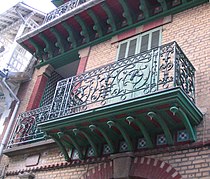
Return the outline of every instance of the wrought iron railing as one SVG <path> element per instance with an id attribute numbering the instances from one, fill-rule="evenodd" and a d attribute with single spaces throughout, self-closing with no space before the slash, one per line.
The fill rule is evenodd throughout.
<path id="1" fill-rule="evenodd" d="M 47 23 L 47 22 L 51 21 L 56 18 L 69 11 L 75 8 L 81 4 L 87 1 L 85 0 L 70 0 L 64 4 L 60 6 L 54 10 L 48 13 L 47 14 L 43 22 L 43 24 Z"/>
<path id="2" fill-rule="evenodd" d="M 134 98 L 158 91 L 179 86 L 186 92 L 190 99 L 194 100 L 194 77 L 195 69 L 175 41 L 170 43 L 118 61 L 73 77 L 62 80 L 58 82 L 50 112 L 49 118 L 44 120 L 51 120 L 62 117 L 72 115 L 79 112 L 111 104 Z"/>
<path id="3" fill-rule="evenodd" d="M 9 141 L 8 140 L 7 148 L 9 148 L 20 145 L 20 144 L 24 144 L 28 143 L 42 140 L 45 138 L 45 134 L 37 127 L 37 123 L 38 123 L 48 117 L 50 108 L 50 105 L 46 106 L 44 106 L 33 110 L 22 113 L 18 116 L 16 125 L 12 134 Z"/>
<path id="4" fill-rule="evenodd" d="M 182 88 L 192 101 L 194 101 L 195 90 L 194 85 L 194 81 L 195 69 L 175 41 L 173 42 L 150 50 L 118 61 L 84 73 L 83 74 L 65 79 L 58 82 L 56 88 L 52 104 L 48 106 L 44 106 L 34 110 L 20 114 L 18 118 L 18 123 L 10 140 L 8 147 L 39 140 L 44 138 L 44 133 L 37 128 L 37 123 L 41 123 L 50 120 L 66 116 L 73 115 L 80 112 L 94 108 L 101 107 L 105 105 L 110 105 L 114 103 L 119 103 L 123 101 L 142 96 L 162 90 L 173 88 L 178 86 Z"/>

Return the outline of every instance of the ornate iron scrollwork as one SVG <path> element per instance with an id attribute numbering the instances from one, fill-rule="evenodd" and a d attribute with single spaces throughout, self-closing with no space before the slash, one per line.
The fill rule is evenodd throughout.
<path id="1" fill-rule="evenodd" d="M 45 137 L 44 132 L 43 132 L 37 127 L 37 123 L 45 121 L 48 118 L 50 106 L 45 106 L 40 108 L 39 108 L 29 111 L 22 113 L 18 116 L 17 123 L 12 135 L 8 143 L 8 148 L 12 146 L 22 144 L 29 143 L 31 142 L 40 140 L 44 138 Z"/>
<path id="2" fill-rule="evenodd" d="M 66 79 L 58 82 L 49 117 L 50 121 L 52 119 L 69 115 L 93 108 L 118 102 L 145 95 L 157 91 L 179 86 L 193 99 L 194 97 L 194 68 L 181 50 L 175 42 L 173 42 L 147 51 L 118 61 L 101 67 L 87 72 L 83 74 Z"/>
<path id="3" fill-rule="evenodd" d="M 61 117 L 72 115 L 79 112 L 99 107 L 106 105 L 110 105 L 114 103 L 132 99 L 158 91 L 176 87 L 181 87 L 191 100 L 194 100 L 195 89 L 194 86 L 194 81 L 195 69 L 175 41 L 171 43 L 167 44 L 150 50 L 103 66 L 84 73 L 80 75 L 58 81 L 55 91 L 52 104 L 48 106 L 44 106 L 40 108 L 20 114 L 18 118 L 18 122 L 8 146 L 16 145 L 39 140 L 44 138 L 44 134 L 41 130 L 37 128 L 37 123 L 55 119 Z"/>
<path id="4" fill-rule="evenodd" d="M 52 11 L 47 14 L 43 23 L 43 24 L 53 20 L 54 19 L 71 10 L 75 8 L 79 5 L 87 1 L 83 0 L 69 0 L 69 1 L 55 9 L 55 10 Z"/>

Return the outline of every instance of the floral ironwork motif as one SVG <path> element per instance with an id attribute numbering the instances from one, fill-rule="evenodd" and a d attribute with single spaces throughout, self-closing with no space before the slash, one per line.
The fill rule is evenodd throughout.
<path id="1" fill-rule="evenodd" d="M 50 106 L 48 106 L 50 105 L 46 106 L 29 111 L 22 113 L 18 116 L 17 121 L 16 128 L 15 128 L 11 137 L 8 143 L 8 146 L 6 147 L 10 148 L 12 146 L 27 143 L 40 140 L 45 138 L 45 134 L 37 127 L 37 123 L 43 121 L 48 118 Z"/>
<path id="2" fill-rule="evenodd" d="M 87 1 L 85 0 L 69 0 L 69 1 L 55 9 L 55 10 L 52 11 L 47 14 L 43 23 L 43 24 L 53 20 L 54 19 L 71 10 L 75 8 L 79 5 Z"/>
<path id="3" fill-rule="evenodd" d="M 83 74 L 59 81 L 57 85 L 50 113 L 48 120 L 69 115 L 93 108 L 118 102 L 145 95 L 157 91 L 179 86 L 185 91 L 192 100 L 194 99 L 194 75 L 195 69 L 178 46 L 176 42 L 170 43 L 142 53 L 118 61 L 93 70 L 87 72 Z"/>
<path id="4" fill-rule="evenodd" d="M 150 50 L 103 66 L 84 73 L 80 75 L 61 80 L 57 84 L 52 103 L 51 105 L 41 107 L 27 112 L 21 113 L 18 117 L 16 127 L 8 143 L 8 147 L 40 140 L 45 138 L 44 133 L 37 127 L 37 123 L 43 122 L 61 117 L 72 115 L 83 111 L 128 100 L 152 93 L 157 91 L 176 87 L 178 86 L 182 88 L 192 101 L 194 101 L 195 90 L 194 83 L 195 69 L 175 41 L 173 42 Z"/>

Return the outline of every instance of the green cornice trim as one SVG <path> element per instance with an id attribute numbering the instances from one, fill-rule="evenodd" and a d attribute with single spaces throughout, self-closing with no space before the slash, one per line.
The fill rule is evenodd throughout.
<path id="1" fill-rule="evenodd" d="M 95 156 L 99 156 L 100 155 L 99 152 L 101 152 L 97 150 L 97 146 L 89 135 L 85 132 L 81 130 L 79 132 L 83 134 L 88 141 L 92 148 L 93 148 Z"/>
<path id="2" fill-rule="evenodd" d="M 168 127 L 165 122 L 157 113 L 153 112 L 148 112 L 148 114 L 147 114 L 151 119 L 152 120 L 156 120 L 160 125 L 164 133 L 167 140 L 167 142 L 169 145 L 173 145 L 174 144 L 172 135 Z"/>
<path id="3" fill-rule="evenodd" d="M 37 42 L 36 44 L 32 38 L 28 40 L 30 41 L 29 42 L 35 49 L 36 50 L 35 55 L 35 57 L 36 55 L 39 59 L 41 63 L 43 61 L 42 54 L 43 51 L 42 50 L 37 44 Z"/>
<path id="4" fill-rule="evenodd" d="M 149 18 L 150 17 L 152 13 L 151 12 L 150 6 L 148 0 L 140 0 L 140 4 L 139 8 L 142 12 L 143 10 L 144 18 Z"/>
<path id="5" fill-rule="evenodd" d="M 149 16 L 145 19 L 134 24 L 127 26 L 124 27 L 118 30 L 99 38 L 75 48 L 57 56 L 49 59 L 41 63 L 36 66 L 38 68 L 47 64 L 50 64 L 54 66 L 61 66 L 66 64 L 68 63 L 63 62 L 63 59 L 65 59 L 65 56 L 71 57 L 72 55 L 73 54 L 78 53 L 78 50 L 91 46 L 98 44 L 102 42 L 110 39 L 114 36 L 141 25 L 143 25 L 161 18 L 169 15 L 178 13 L 193 7 L 197 6 L 206 2 L 208 2 L 208 0 L 197 0 L 193 1 L 187 2 L 183 4 L 172 8 L 172 9 L 165 11 L 162 12 L 153 16 Z M 83 21 L 81 21 L 84 31 L 87 31 L 87 27 L 83 24 Z M 139 0 L 145 3 L 148 2 L 145 0 Z M 86 35 L 90 40 L 88 33 L 83 34 Z"/>
<path id="6" fill-rule="evenodd" d="M 167 11 L 168 9 L 168 5 L 166 1 L 167 0 L 158 0 L 159 4 L 160 3 L 163 10 L 163 11 Z"/>
<path id="7" fill-rule="evenodd" d="M 64 0 L 52 0 L 51 2 L 57 7 L 58 7 L 65 3 Z"/>

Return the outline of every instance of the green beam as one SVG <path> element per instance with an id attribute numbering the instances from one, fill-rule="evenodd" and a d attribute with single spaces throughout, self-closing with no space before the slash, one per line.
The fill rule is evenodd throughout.
<path id="1" fill-rule="evenodd" d="M 112 12 L 105 1 L 102 3 L 101 4 L 102 9 L 103 8 L 107 15 L 108 16 L 107 23 L 110 24 L 110 25 L 112 29 L 112 31 L 116 31 L 117 29 L 117 22 L 116 17 Z"/>
<path id="2" fill-rule="evenodd" d="M 57 135 L 50 134 L 51 137 L 56 143 L 59 147 L 64 156 L 64 157 L 66 161 L 70 161 L 70 159 L 67 151 L 66 150 L 65 146 L 64 146 Z"/>
<path id="3" fill-rule="evenodd" d="M 64 134 L 69 138 L 72 143 L 73 146 L 75 147 L 79 154 L 79 157 L 81 160 L 84 159 L 84 154 L 83 156 L 82 150 L 78 143 L 77 144 L 76 139 L 73 138 L 75 137 L 72 137 L 69 131 L 65 131 Z"/>
<path id="4" fill-rule="evenodd" d="M 119 2 L 121 5 L 124 11 L 123 15 L 126 19 L 129 26 L 130 25 L 134 23 L 134 20 L 133 15 L 129 7 L 129 5 L 127 1 L 128 0 L 119 0 Z"/>
<path id="5" fill-rule="evenodd" d="M 184 111 L 180 108 L 178 108 L 174 106 L 175 107 L 171 107 L 170 110 L 173 114 L 174 116 L 178 111 L 182 117 L 182 120 L 184 125 L 188 132 L 190 136 L 190 140 L 192 141 L 196 141 L 196 135 L 194 130 L 187 116 Z"/>
<path id="6" fill-rule="evenodd" d="M 154 112 L 148 112 L 148 114 L 147 114 L 151 119 L 155 120 L 160 124 L 161 128 L 162 128 L 167 140 L 167 142 L 169 145 L 173 145 L 174 144 L 172 136 L 170 131 L 164 120 L 159 117 L 159 115 Z"/>
<path id="7" fill-rule="evenodd" d="M 91 125 L 88 127 L 92 130 L 90 131 L 95 131 L 96 128 L 103 136 L 110 148 L 112 154 L 113 153 L 116 151 L 116 150 L 114 145 L 112 141 L 107 134 L 103 129 L 97 126 L 97 128 L 95 125 Z"/>
<path id="8" fill-rule="evenodd" d="M 61 25 L 65 28 L 68 33 L 68 37 L 67 40 L 72 43 L 72 47 L 75 48 L 79 45 L 78 44 L 76 38 L 75 30 L 73 30 L 73 28 L 65 22 L 62 22 Z"/>
<path id="9" fill-rule="evenodd" d="M 80 25 L 82 29 L 81 35 L 85 37 L 85 41 L 86 43 L 90 42 L 90 33 L 91 33 L 89 29 L 88 30 L 88 25 L 84 22 L 82 18 L 77 15 L 75 16 L 74 17 L 74 18 Z"/>
<path id="10" fill-rule="evenodd" d="M 134 149 L 133 144 L 132 146 L 132 141 L 131 141 L 129 136 L 124 128 L 118 123 L 112 121 L 108 121 L 107 123 L 111 129 L 112 126 L 115 126 L 121 133 L 128 146 L 128 150 L 131 151 L 135 150 Z"/>
<path id="11" fill-rule="evenodd" d="M 133 122 L 134 123 L 139 127 L 146 141 L 147 146 L 148 148 L 152 148 L 155 146 L 153 144 L 150 136 L 144 125 L 139 121 L 141 120 L 135 119 L 131 116 L 129 116 L 125 119 L 128 121 L 129 121 L 129 123 Z"/>
<path id="12" fill-rule="evenodd" d="M 99 151 L 97 150 L 97 146 L 96 145 L 89 135 L 85 132 L 81 130 L 78 131 L 83 134 L 86 138 L 93 149 L 94 150 L 95 156 L 99 156 Z"/>
<path id="13" fill-rule="evenodd" d="M 148 0 L 140 0 L 140 4 L 139 8 L 142 12 L 143 10 L 143 12 L 145 19 L 150 17 L 152 15 L 151 10 L 150 4 L 149 4 Z"/>
<path id="14" fill-rule="evenodd" d="M 61 35 L 58 31 L 58 30 L 52 27 L 51 29 L 50 27 L 50 30 L 55 36 L 57 40 L 57 43 L 56 41 L 55 46 L 59 48 L 60 52 L 60 53 L 64 53 L 66 51 L 67 47 L 68 46 L 66 41 L 64 37 L 64 36 Z"/>
<path id="15" fill-rule="evenodd" d="M 46 46 L 44 49 L 44 51 L 48 53 L 48 57 L 51 58 L 53 57 L 54 51 L 53 43 L 48 39 L 47 38 L 43 33 L 41 33 L 37 36 L 41 37 L 39 38 L 42 39 Z"/>
<path id="16" fill-rule="evenodd" d="M 30 40 L 29 38 L 29 43 L 34 47 L 36 51 L 35 54 L 42 63 L 43 60 L 42 56 L 42 52 L 41 48 L 36 44 L 38 43 L 34 43 L 36 42 L 31 38 Z"/>
<path id="17" fill-rule="evenodd" d="M 161 5 L 163 11 L 167 11 L 169 8 L 167 4 L 166 0 L 158 0 L 158 1 Z"/>
<path id="18" fill-rule="evenodd" d="M 93 11 L 94 10 L 88 9 L 90 10 L 87 10 L 88 15 L 91 17 L 94 22 L 95 26 L 94 24 L 93 28 L 96 32 L 97 30 L 97 32 L 100 38 L 101 37 L 105 34 L 104 32 L 104 28 L 102 24 L 102 22 L 96 15 Z"/>

